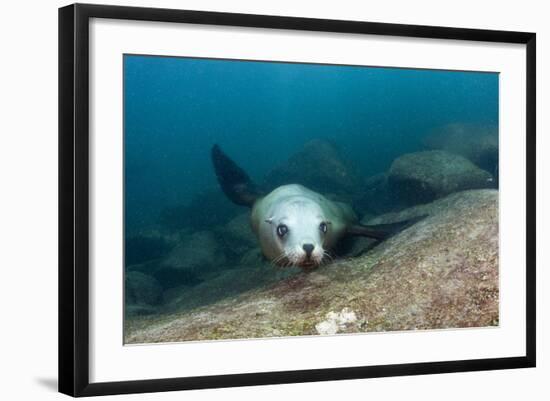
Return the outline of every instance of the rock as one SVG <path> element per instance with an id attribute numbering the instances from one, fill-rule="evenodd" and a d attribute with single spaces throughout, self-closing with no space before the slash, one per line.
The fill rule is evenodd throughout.
<path id="1" fill-rule="evenodd" d="M 160 304 L 162 301 L 162 287 L 154 277 L 137 271 L 131 271 L 126 273 L 125 278 L 125 301 L 126 305 L 131 305 L 152 306 Z"/>
<path id="2" fill-rule="evenodd" d="M 264 257 L 260 248 L 253 248 L 246 252 L 242 257 L 239 264 L 242 266 L 256 266 L 254 267 L 263 266 L 271 265 Z"/>
<path id="3" fill-rule="evenodd" d="M 125 272 L 130 272 L 134 271 L 143 273 L 151 276 L 155 278 L 164 290 L 181 285 L 187 285 L 191 286 L 200 283 L 203 279 L 198 271 L 180 269 L 164 264 L 164 259 L 156 259 L 158 260 L 148 261 L 144 263 L 126 266 Z"/>
<path id="4" fill-rule="evenodd" d="M 168 253 L 172 248 L 174 244 L 163 237 L 157 232 L 149 232 L 149 233 L 128 237 L 125 241 L 125 265 L 129 266 L 142 263 L 160 258 Z"/>
<path id="5" fill-rule="evenodd" d="M 413 205 L 421 203 L 427 203 L 451 193 L 465 190 L 491 187 L 493 180 L 491 174 L 479 168 L 464 157 L 443 151 L 427 151 L 407 154 L 394 160 L 388 174 L 388 183 L 395 196 L 408 205 Z"/>
<path id="6" fill-rule="evenodd" d="M 363 254 L 377 245 L 379 241 L 375 239 L 366 237 L 356 236 L 347 236 L 342 239 L 332 253 L 334 258 L 356 257 Z"/>
<path id="7" fill-rule="evenodd" d="M 498 127 L 491 125 L 480 125 L 453 123 L 437 128 L 427 137 L 423 141 L 425 146 L 429 149 L 436 149 L 443 150 L 460 155 L 467 158 L 479 167 L 494 175 L 497 169 L 499 158 L 499 146 Z"/>
<path id="8" fill-rule="evenodd" d="M 183 285 L 192 286 L 199 284 L 205 279 L 205 276 L 216 270 L 226 268 L 227 259 L 225 251 L 213 233 L 209 231 L 200 231 L 192 234 L 182 235 L 170 252 L 163 258 L 141 264 L 128 266 L 126 271 L 136 271 L 145 273 L 154 277 L 160 284 L 164 290 Z"/>
<path id="9" fill-rule="evenodd" d="M 139 318 L 141 326 L 128 329 L 125 333 L 125 343 L 142 343 L 284 336 L 385 331 L 480 327 L 499 325 L 498 234 L 498 191 L 489 189 L 460 192 L 427 204 L 379 217 L 372 223 L 390 222 L 424 214 L 428 217 L 375 247 L 360 257 L 334 261 L 309 273 L 299 272 L 281 280 L 215 300 L 209 305 L 200 304 L 175 314 Z M 229 281 L 219 280 L 219 292 L 230 290 L 228 284 L 240 278 L 244 284 L 253 282 L 255 275 L 233 270 Z M 210 289 L 200 289 L 202 295 L 214 290 Z M 264 271 L 256 269 L 260 277 L 264 277 Z"/>
<path id="10" fill-rule="evenodd" d="M 225 230 L 229 236 L 233 237 L 236 240 L 247 244 L 251 247 L 257 244 L 256 237 L 251 228 L 250 213 L 248 210 L 247 212 L 240 214 L 224 226 Z"/>
<path id="11" fill-rule="evenodd" d="M 230 299 L 237 296 L 242 293 L 256 288 L 260 288 L 277 282 L 286 277 L 302 273 L 297 269 L 275 269 L 270 266 L 261 265 L 255 266 L 242 267 L 221 271 L 216 275 L 193 287 L 186 286 L 170 290 L 166 295 L 166 301 L 165 310 L 168 312 L 180 312 L 185 310 L 189 310 L 206 304 L 218 302 L 224 299 Z"/>
<path id="12" fill-rule="evenodd" d="M 354 324 L 357 320 L 356 314 L 348 308 L 344 308 L 341 312 L 331 312 L 327 313 L 325 320 L 317 324 L 315 327 L 318 333 L 322 335 L 333 335 L 346 330 L 349 326 Z"/>
<path id="13" fill-rule="evenodd" d="M 186 270 L 167 265 L 156 265 L 150 272 L 157 280 L 160 283 L 164 290 L 183 285 L 188 286 L 193 286 L 199 284 L 204 280 L 202 276 L 201 272 L 193 270 Z"/>
<path id="14" fill-rule="evenodd" d="M 392 192 L 388 182 L 388 178 L 386 173 L 381 173 L 368 178 L 365 182 L 359 195 L 353 204 L 354 209 L 361 215 L 377 215 L 405 208 L 407 206 Z"/>
<path id="15" fill-rule="evenodd" d="M 159 224 L 171 230 L 191 229 L 193 231 L 215 228 L 226 223 L 244 209 L 231 203 L 218 187 L 214 190 L 206 191 L 195 196 L 189 204 L 175 206 L 164 209 L 161 213 L 159 219 Z"/>
<path id="16" fill-rule="evenodd" d="M 157 308 L 147 305 L 126 305 L 125 308 L 125 315 L 127 318 L 131 317 L 142 316 L 153 315 L 157 313 L 159 313 L 158 312 Z"/>
<path id="17" fill-rule="evenodd" d="M 267 174 L 264 180 L 265 187 L 270 190 L 284 184 L 301 184 L 315 191 L 325 194 L 331 193 L 336 195 L 342 200 L 350 200 L 362 185 L 362 179 L 350 163 L 343 158 L 335 145 L 326 140 L 316 139 L 306 143 L 303 149 L 289 158 L 288 160 L 276 167 Z"/>
<path id="18" fill-rule="evenodd" d="M 250 227 L 248 212 L 236 217 L 224 226 L 214 232 L 204 231 L 183 236 L 164 259 L 149 261 L 144 263 L 127 266 L 127 271 L 136 271 L 151 275 L 160 283 L 164 290 L 182 286 L 191 287 L 201 283 L 220 271 L 246 266 L 255 267 L 266 265 L 257 244 L 256 239 Z"/>
<path id="19" fill-rule="evenodd" d="M 235 261 L 241 258 L 243 254 L 244 254 L 253 247 L 257 246 L 258 242 L 255 235 L 252 230 L 250 219 L 250 211 L 240 214 L 235 217 L 222 227 L 216 230 L 216 234 L 224 246 L 228 254 L 232 254 L 235 260 Z"/>
<path id="20" fill-rule="evenodd" d="M 165 259 L 163 259 L 162 264 L 165 268 L 170 268 L 198 273 L 204 273 L 226 267 L 226 257 L 223 249 L 212 232 L 206 231 L 200 231 L 186 237 L 179 245 L 175 247 Z"/>

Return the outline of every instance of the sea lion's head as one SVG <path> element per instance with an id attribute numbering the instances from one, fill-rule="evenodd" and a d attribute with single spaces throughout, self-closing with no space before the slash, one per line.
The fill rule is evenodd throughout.
<path id="1" fill-rule="evenodd" d="M 281 202 L 272 210 L 270 215 L 265 221 L 264 240 L 269 242 L 270 253 L 275 264 L 282 266 L 296 266 L 309 269 L 320 265 L 326 254 L 324 247 L 325 239 L 329 235 L 331 222 L 326 219 L 322 210 L 317 203 L 301 199 L 292 201 Z"/>

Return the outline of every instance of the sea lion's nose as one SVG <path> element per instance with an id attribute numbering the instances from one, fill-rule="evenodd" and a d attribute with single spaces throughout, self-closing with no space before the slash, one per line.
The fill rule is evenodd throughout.
<path id="1" fill-rule="evenodd" d="M 303 246 L 303 250 L 305 251 L 308 258 L 310 257 L 312 252 L 314 248 L 314 245 L 312 244 L 304 244 Z"/>

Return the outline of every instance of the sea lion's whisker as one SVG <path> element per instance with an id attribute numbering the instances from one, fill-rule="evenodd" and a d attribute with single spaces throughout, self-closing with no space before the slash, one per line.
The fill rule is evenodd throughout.
<path id="1" fill-rule="evenodd" d="M 323 253 L 323 258 L 324 260 L 326 256 L 326 259 L 328 259 L 327 263 L 329 262 L 333 262 L 334 260 L 333 256 L 327 251 L 325 250 Z"/>
<path id="2" fill-rule="evenodd" d="M 285 268 L 287 262 L 280 264 L 280 262 L 284 260 L 287 256 L 286 252 L 283 252 L 280 254 L 274 259 L 271 262 L 272 265 L 278 268 Z"/>
<path id="3" fill-rule="evenodd" d="M 281 255 L 278 255 L 278 256 L 274 258 L 269 260 L 270 265 L 273 267 L 280 267 L 277 264 L 277 263 L 280 259 Z"/>

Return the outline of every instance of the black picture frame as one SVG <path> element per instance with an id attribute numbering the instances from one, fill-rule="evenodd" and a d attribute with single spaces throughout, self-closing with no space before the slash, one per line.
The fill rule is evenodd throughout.
<path id="1" fill-rule="evenodd" d="M 75 4 L 59 9 L 59 391 L 72 396 L 85 396 L 227 387 L 395 376 L 535 367 L 536 362 L 535 273 L 536 213 L 535 195 L 536 65 L 536 37 L 534 33 L 424 26 L 242 14 L 98 5 Z M 526 44 L 526 149 L 527 153 L 526 274 L 526 352 L 524 356 L 505 358 L 466 360 L 374 366 L 359 366 L 340 368 L 238 374 L 95 383 L 89 382 L 89 268 L 88 264 L 89 250 L 89 107 L 89 23 L 91 18 L 151 21 L 329 32 Z"/>

